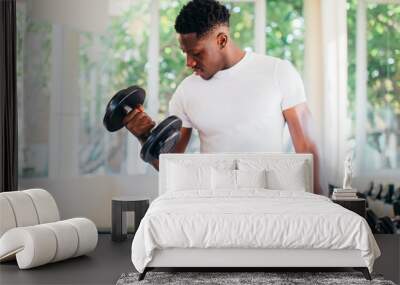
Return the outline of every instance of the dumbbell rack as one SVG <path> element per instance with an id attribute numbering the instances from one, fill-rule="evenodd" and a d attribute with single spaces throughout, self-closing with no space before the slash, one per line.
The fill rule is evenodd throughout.
<path id="1" fill-rule="evenodd" d="M 375 233 L 374 236 L 381 251 L 381 256 L 375 261 L 374 268 L 375 273 L 383 274 L 385 278 L 391 280 L 397 284 L 400 284 L 400 234 L 397 228 L 397 234 Z M 374 185 L 372 181 L 369 190 L 364 193 L 366 199 L 367 199 L 370 211 L 376 212 L 374 214 L 376 222 L 379 222 L 379 218 L 385 217 L 389 220 L 388 216 L 399 215 L 399 201 L 400 187 L 396 191 L 393 184 L 389 184 L 385 188 L 383 184 Z"/>

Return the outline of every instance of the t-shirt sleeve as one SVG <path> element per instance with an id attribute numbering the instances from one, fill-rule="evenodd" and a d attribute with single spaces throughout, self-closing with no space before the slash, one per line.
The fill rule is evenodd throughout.
<path id="1" fill-rule="evenodd" d="M 288 60 L 283 60 L 278 62 L 275 71 L 275 78 L 277 82 L 282 97 L 281 104 L 281 109 L 284 110 L 288 109 L 306 101 L 304 86 L 301 76 L 295 68 Z"/>
<path id="2" fill-rule="evenodd" d="M 191 128 L 193 127 L 192 123 L 187 115 L 185 111 L 184 104 L 182 96 L 184 95 L 181 86 L 178 86 L 169 103 L 169 115 L 174 115 L 181 119 L 182 121 L 182 127 L 187 128 Z"/>

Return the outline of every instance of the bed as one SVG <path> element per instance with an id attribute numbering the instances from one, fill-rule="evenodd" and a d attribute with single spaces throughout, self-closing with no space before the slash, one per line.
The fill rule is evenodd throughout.
<path id="1" fill-rule="evenodd" d="M 252 153 L 224 154 L 163 154 L 160 158 L 159 181 L 159 197 L 152 202 L 135 235 L 132 245 L 132 261 L 136 269 L 141 273 L 138 279 L 143 279 L 147 271 L 154 268 L 189 267 L 231 267 L 241 269 L 245 268 L 296 267 L 350 267 L 362 271 L 366 278 L 370 279 L 374 261 L 381 253 L 365 219 L 322 196 L 313 194 L 313 186 L 312 154 Z"/>

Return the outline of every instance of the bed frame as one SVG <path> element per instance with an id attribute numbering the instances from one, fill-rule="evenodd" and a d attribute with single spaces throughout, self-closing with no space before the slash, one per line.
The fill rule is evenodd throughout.
<path id="1" fill-rule="evenodd" d="M 284 268 L 290 271 L 290 268 L 320 268 L 332 269 L 341 268 L 353 268 L 354 270 L 361 271 L 367 280 L 372 279 L 359 250 L 296 249 L 242 249 L 234 248 L 218 249 L 212 248 L 208 249 L 176 248 L 157 250 L 154 253 L 153 259 L 139 276 L 139 280 L 143 280 L 147 272 L 156 268 L 205 268 L 212 271 L 212 268 L 230 268 L 236 271 L 242 271 L 258 269 Z"/>
<path id="2" fill-rule="evenodd" d="M 252 269 L 291 268 L 352 268 L 363 273 L 364 277 L 368 280 L 372 279 L 359 250 L 340 250 L 318 249 L 273 249 L 233 248 L 211 248 L 207 249 L 189 248 L 170 248 L 168 249 L 156 250 L 152 260 L 145 269 L 139 276 L 139 280 L 143 280 L 147 272 L 156 268 L 200 268 L 207 269 L 228 268 L 237 271 L 244 271 Z M 303 160 L 306 164 L 306 185 L 304 185 L 307 192 L 313 192 L 313 171 L 312 154 L 254 153 L 221 153 L 217 154 L 162 154 L 160 158 L 159 185 L 159 194 L 166 192 L 166 184 L 168 163 L 179 160 L 197 160 L 201 163 L 208 163 L 213 160 L 230 159 L 235 160 L 243 158 L 291 160 Z"/>

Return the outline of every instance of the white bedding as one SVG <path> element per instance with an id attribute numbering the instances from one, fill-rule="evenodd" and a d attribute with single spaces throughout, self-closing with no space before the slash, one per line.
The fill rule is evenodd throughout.
<path id="1" fill-rule="evenodd" d="M 216 192 L 200 191 L 190 191 L 168 192 L 154 200 L 142 221 L 132 243 L 132 262 L 140 273 L 152 259 L 154 249 L 177 248 L 242 248 L 341 249 L 359 249 L 367 267 L 372 272 L 373 262 L 381 253 L 366 221 L 358 215 L 332 202 L 328 198 L 306 192 L 251 189 L 236 191 L 220 191 Z"/>

